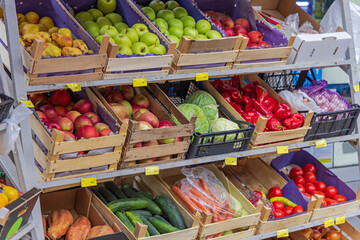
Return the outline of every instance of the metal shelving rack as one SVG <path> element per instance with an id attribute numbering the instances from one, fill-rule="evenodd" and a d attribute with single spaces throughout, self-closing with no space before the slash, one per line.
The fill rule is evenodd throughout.
<path id="1" fill-rule="evenodd" d="M 81 177 L 77 177 L 61 180 L 56 180 L 48 182 L 37 182 L 33 153 L 33 148 L 31 142 L 31 131 L 29 118 L 20 123 L 21 129 L 20 137 L 16 143 L 16 149 L 13 153 L 13 159 L 7 158 L 0 158 L 0 165 L 8 174 L 16 185 L 23 191 L 29 190 L 33 187 L 37 187 L 41 189 L 48 188 L 55 188 L 68 185 L 80 184 Z M 23 69 L 16 15 L 15 0 L 2 0 L 0 3 L 4 11 L 5 18 L 6 32 L 8 38 L 9 56 L 2 56 L 11 64 L 11 78 L 2 73 L 3 69 L 0 66 L 0 76 L 5 83 L 13 85 L 13 97 L 17 100 L 26 100 L 28 92 L 46 91 L 67 88 L 65 83 L 60 84 L 33 86 L 26 86 Z M 242 74 L 288 70 L 304 70 L 312 68 L 341 67 L 349 76 L 351 86 L 359 84 L 359 80 L 355 60 L 354 43 L 351 42 L 346 55 L 346 60 L 335 62 L 325 62 L 305 63 L 298 65 L 293 64 L 280 66 L 243 69 L 235 69 L 220 71 L 209 71 L 209 78 Z M 171 163 L 162 163 L 158 165 L 161 170 L 178 167 L 224 161 L 225 157 L 235 157 L 239 158 L 258 155 L 276 153 L 276 147 L 269 147 L 267 148 L 233 153 L 192 159 L 187 159 Z M 42 230 L 41 215 L 39 203 L 37 203 L 34 208 L 32 218 L 29 224 L 23 227 L 12 239 L 19 239 L 27 233 L 31 234 L 32 239 L 42 239 Z M 147 78 L 147 82 L 157 82 L 187 80 L 195 78 L 195 73 L 190 73 L 186 74 L 178 74 L 163 76 L 152 76 Z M 97 179 L 131 175 L 144 173 L 144 168 L 134 168 L 130 169 L 122 169 L 110 173 L 94 174 Z M 86 82 L 81 83 L 82 87 L 127 84 L 132 84 L 132 78 L 125 78 L 121 79 L 116 79 Z M 352 25 L 350 17 L 350 13 L 349 0 L 340 0 L 342 8 L 342 12 L 344 28 L 348 33 L 352 35 Z M 355 140 L 359 140 L 360 121 L 359 119 L 355 134 L 351 135 L 326 139 L 328 143 Z M 320 220 L 289 228 L 290 232 L 322 224 L 324 220 Z M 290 151 L 314 145 L 314 141 L 306 142 L 288 145 Z M 276 236 L 276 231 L 258 235 L 246 239 L 255 240 Z M 355 92 L 351 87 L 351 95 L 354 103 L 360 104 L 360 92 Z M 360 210 L 355 212 L 347 214 L 346 217 L 356 216 L 360 215 Z M 360 164 L 360 145 L 358 142 L 357 147 Z M 0 131 L 4 126 L 0 125 Z"/>

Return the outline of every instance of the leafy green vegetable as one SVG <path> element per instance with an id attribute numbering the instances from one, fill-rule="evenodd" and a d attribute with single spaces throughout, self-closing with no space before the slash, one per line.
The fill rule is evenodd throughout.
<path id="1" fill-rule="evenodd" d="M 219 118 L 219 112 L 217 106 L 213 104 L 211 104 L 201 107 L 208 121 L 208 122 L 210 126 L 213 122 L 215 120 Z"/>
<path id="2" fill-rule="evenodd" d="M 210 127 L 210 131 L 208 132 L 212 133 L 226 131 L 234 130 L 239 129 L 239 125 L 227 119 L 223 118 L 219 118 L 214 121 L 213 122 Z M 217 136 L 214 138 L 214 142 L 220 142 L 224 141 L 224 135 L 219 135 L 221 136 Z M 237 134 L 231 134 L 226 136 L 226 141 L 232 140 L 235 139 L 236 135 Z"/>
<path id="3" fill-rule="evenodd" d="M 211 104 L 216 105 L 217 103 L 213 96 L 206 91 L 200 90 L 193 93 L 187 98 L 186 97 L 185 103 L 189 103 L 194 104 L 200 107 L 206 106 Z"/>
<path id="4" fill-rule="evenodd" d="M 190 104 L 184 103 L 186 104 L 182 104 L 178 107 L 179 109 L 188 120 L 190 120 L 194 113 L 197 117 L 195 125 L 195 131 L 203 134 L 206 133 L 208 133 L 209 129 L 209 125 L 206 117 L 202 109 L 194 104 Z M 176 118 L 172 115 L 172 119 L 174 120 L 176 124 L 180 125 L 180 124 Z"/>

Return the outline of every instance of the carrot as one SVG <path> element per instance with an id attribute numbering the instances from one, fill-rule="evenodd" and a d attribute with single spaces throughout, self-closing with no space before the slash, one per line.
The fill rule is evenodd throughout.
<path id="1" fill-rule="evenodd" d="M 211 211 L 209 207 L 208 207 L 204 204 L 200 202 L 195 198 L 190 198 L 193 203 L 198 207 L 205 212 L 210 213 L 211 213 Z"/>
<path id="2" fill-rule="evenodd" d="M 192 212 L 194 212 L 198 211 L 199 208 L 193 203 L 189 197 L 184 195 L 181 191 L 180 188 L 174 185 L 173 187 L 172 185 L 172 189 L 175 194 L 184 201 L 185 204 L 190 208 Z"/>
<path id="3" fill-rule="evenodd" d="M 219 214 L 217 207 L 213 204 L 210 206 L 212 206 L 212 210 L 211 208 L 213 215 L 213 220 L 214 222 L 218 222 Z"/>
<path id="4" fill-rule="evenodd" d="M 203 194 L 196 189 L 195 188 L 191 188 L 190 190 L 190 194 L 191 193 L 199 198 L 203 199 L 203 201 L 208 202 L 210 204 L 217 204 L 216 201 L 215 201 L 208 196 Z"/>
<path id="5" fill-rule="evenodd" d="M 235 212 L 235 209 L 232 209 L 228 211 L 230 212 L 228 213 L 226 219 L 225 220 L 233 219 L 232 218 Z"/>
<path id="6" fill-rule="evenodd" d="M 204 180 L 202 179 L 200 179 L 200 181 L 201 185 L 204 190 L 204 191 L 210 195 L 211 195 L 211 194 Z"/>

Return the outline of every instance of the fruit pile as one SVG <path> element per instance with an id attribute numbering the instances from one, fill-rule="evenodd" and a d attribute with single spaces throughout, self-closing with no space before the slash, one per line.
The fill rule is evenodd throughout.
<path id="1" fill-rule="evenodd" d="M 315 195 L 323 196 L 324 198 L 321 206 L 324 207 L 335 204 L 347 201 L 346 197 L 338 193 L 337 187 L 332 186 L 328 186 L 322 181 L 317 181 L 315 174 L 316 174 L 316 169 L 314 165 L 310 164 L 304 164 L 303 168 L 295 167 L 291 169 L 289 174 L 289 178 L 293 180 L 297 186 L 297 187 L 310 201 L 311 196 Z"/>
<path id="2" fill-rule="evenodd" d="M 170 0 L 165 3 L 160 0 L 152 0 L 147 7 L 142 7 L 141 9 L 148 17 L 170 41 L 175 41 L 178 47 L 181 38 L 184 36 L 188 38 L 196 40 L 207 39 L 213 39 L 222 38 L 222 36 L 219 32 L 215 30 L 211 30 L 211 25 L 206 19 L 202 19 L 196 22 L 192 16 L 189 16 L 187 10 L 179 5 L 176 1 Z"/>
<path id="3" fill-rule="evenodd" d="M 107 136 L 112 132 L 107 124 L 101 122 L 100 117 L 94 112 L 92 103 L 87 99 L 82 99 L 74 103 L 71 99 L 70 93 L 66 90 L 58 90 L 51 93 L 49 99 L 46 94 L 40 93 L 29 94 L 29 98 L 34 105 L 37 113 L 43 124 L 51 130 L 56 129 L 64 132 L 64 140 L 75 139 L 85 139 L 97 137 Z"/>
<path id="4" fill-rule="evenodd" d="M 16 200 L 19 196 L 19 192 L 14 188 L 10 186 L 8 186 L 1 184 L 0 187 L 0 209 L 6 206 Z"/>
<path id="5" fill-rule="evenodd" d="M 264 132 L 271 131 L 281 131 L 299 128 L 304 124 L 304 118 L 301 114 L 297 113 L 292 114 L 291 107 L 286 103 L 279 103 L 276 99 L 269 95 L 267 90 L 261 86 L 257 81 L 255 81 L 243 87 L 240 86 L 240 80 L 238 76 L 234 76 L 230 81 L 225 82 L 217 78 L 213 83 L 213 86 L 232 107 L 247 121 L 255 125 L 259 117 L 262 116 L 268 119 Z"/>
<path id="6" fill-rule="evenodd" d="M 183 218 L 178 209 L 171 199 L 164 195 L 159 195 L 155 197 L 147 192 L 139 191 L 131 186 L 129 185 L 118 186 L 113 182 L 108 182 L 104 183 L 104 187 L 100 187 L 96 189 L 91 189 L 94 193 L 120 220 L 132 233 L 134 233 L 136 224 L 139 223 L 147 225 L 146 237 L 174 232 L 186 229 L 186 225 Z"/>
<path id="7" fill-rule="evenodd" d="M 111 1 L 107 4 L 105 1 L 99 0 L 97 3 L 97 9 L 92 8 L 86 11 L 79 12 L 74 16 L 82 23 L 84 27 L 95 39 L 100 45 L 102 41 L 103 35 L 107 33 L 111 37 L 109 42 L 116 43 L 119 47 L 118 52 L 122 55 L 146 55 L 151 53 L 154 54 L 166 54 L 166 48 L 160 42 L 159 38 L 153 33 L 151 33 L 146 25 L 138 22 L 130 27 L 125 22 L 124 24 L 122 16 L 115 12 L 116 8 L 116 1 Z"/>
<path id="8" fill-rule="evenodd" d="M 30 51 L 32 45 L 35 39 L 37 39 L 45 42 L 44 49 L 42 55 L 44 57 L 54 57 L 74 55 L 89 54 L 93 53 L 93 51 L 88 49 L 88 47 L 84 41 L 80 39 L 74 39 L 72 32 L 67 28 L 60 28 L 56 27 L 52 18 L 45 16 L 40 19 L 39 15 L 36 13 L 31 11 L 24 15 L 19 13 L 17 14 L 18 24 L 20 36 L 20 42 L 23 47 Z"/>
<path id="9" fill-rule="evenodd" d="M 225 34 L 229 37 L 237 36 L 241 36 L 249 38 L 248 47 L 251 48 L 270 47 L 269 43 L 265 41 L 263 35 L 259 32 L 254 30 L 250 31 L 250 25 L 248 20 L 244 18 L 241 18 L 234 20 L 227 16 L 223 16 L 221 13 L 217 13 L 213 11 L 209 11 L 204 14 L 210 17 L 211 21 L 217 26 L 225 30 Z M 219 16 L 222 16 L 220 19 Z"/>

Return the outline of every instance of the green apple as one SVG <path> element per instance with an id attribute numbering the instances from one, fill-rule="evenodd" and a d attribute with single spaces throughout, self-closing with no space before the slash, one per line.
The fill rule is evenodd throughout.
<path id="1" fill-rule="evenodd" d="M 88 21 L 83 24 L 86 31 L 87 31 L 91 34 L 93 38 L 97 38 L 95 37 L 99 36 L 99 31 L 100 31 L 99 27 L 95 22 L 91 21 Z"/>
<path id="2" fill-rule="evenodd" d="M 196 29 L 198 30 L 199 34 L 205 34 L 209 31 L 211 30 L 211 25 L 207 20 L 201 19 L 203 20 L 199 20 L 196 25 Z"/>
<path id="3" fill-rule="evenodd" d="M 121 16 L 122 15 L 120 15 L 116 13 L 109 13 L 104 16 L 109 19 L 112 23 L 113 25 L 119 22 L 123 22 L 123 20 Z"/>
<path id="4" fill-rule="evenodd" d="M 149 30 L 147 26 L 145 24 L 137 23 L 138 24 L 134 24 L 132 27 L 137 33 L 140 38 L 143 34 L 144 34 L 148 32 L 149 32 Z"/>
<path id="5" fill-rule="evenodd" d="M 206 37 L 209 39 L 217 39 L 222 38 L 222 36 L 218 31 L 214 30 L 211 30 L 206 33 Z"/>
<path id="6" fill-rule="evenodd" d="M 120 45 L 124 45 L 130 47 L 132 46 L 132 42 L 126 34 L 120 34 L 122 33 L 118 34 L 114 37 L 114 39 L 116 44 Z"/>
<path id="7" fill-rule="evenodd" d="M 209 39 L 204 35 L 202 34 L 198 34 L 195 39 L 198 40 L 202 40 Z"/>
<path id="8" fill-rule="evenodd" d="M 116 7 L 116 0 L 98 0 L 97 3 L 97 9 L 99 9 L 105 15 L 109 13 L 111 13 L 115 11 Z"/>
<path id="9" fill-rule="evenodd" d="M 149 32 L 144 34 L 140 37 L 140 42 L 142 42 L 146 44 L 148 46 L 150 46 L 160 42 L 159 38 L 154 34 Z"/>
<path id="10" fill-rule="evenodd" d="M 167 22 L 171 21 L 170 20 L 175 18 L 175 14 L 170 10 L 164 9 L 166 10 L 160 10 L 157 14 L 157 18 L 161 18 L 165 20 Z"/>
<path id="11" fill-rule="evenodd" d="M 119 33 L 124 34 L 126 34 L 133 44 L 134 43 L 139 41 L 139 37 L 136 31 L 132 28 L 126 28 L 128 29 L 124 29 Z"/>
<path id="12" fill-rule="evenodd" d="M 156 19 L 155 20 L 155 24 L 159 29 L 161 28 L 168 29 L 168 27 L 169 27 L 167 22 L 163 19 L 162 18 L 158 18 Z"/>
<path id="13" fill-rule="evenodd" d="M 140 42 L 137 42 L 133 44 L 131 48 L 132 52 L 138 55 L 145 55 L 150 54 L 150 50 L 148 46 L 144 43 Z"/>
<path id="14" fill-rule="evenodd" d="M 162 33 L 166 36 L 169 36 L 170 34 L 168 30 L 168 29 L 163 28 L 159 28 L 159 29 L 161 32 Z"/>
<path id="15" fill-rule="evenodd" d="M 104 35 L 106 32 L 110 37 L 114 38 L 118 33 L 117 29 L 113 26 L 106 25 L 101 28 L 100 29 L 99 35 L 100 33 L 100 35 Z"/>
<path id="16" fill-rule="evenodd" d="M 198 34 L 198 31 L 194 28 L 189 27 L 185 27 L 184 30 L 184 35 L 190 37 L 191 39 L 195 39 Z"/>
<path id="17" fill-rule="evenodd" d="M 172 0 L 168 1 L 165 3 L 166 9 L 173 10 L 175 8 L 181 6 L 175 1 Z"/>
<path id="18" fill-rule="evenodd" d="M 96 21 L 96 22 L 98 25 L 100 29 L 104 26 L 107 25 L 112 26 L 112 24 L 110 20 L 108 18 L 104 17 L 99 17 Z"/>
<path id="19" fill-rule="evenodd" d="M 161 9 L 162 10 L 166 8 L 165 3 L 160 0 L 154 0 L 150 2 L 149 7 L 150 7 L 156 12 L 154 13 L 158 13 Z"/>
<path id="20" fill-rule="evenodd" d="M 103 14 L 100 10 L 92 8 L 92 9 L 87 10 L 87 12 L 91 14 L 96 22 L 97 18 L 102 17 L 103 17 Z"/>
<path id="21" fill-rule="evenodd" d="M 180 42 L 179 38 L 173 35 L 169 35 L 171 36 L 168 36 L 168 38 L 170 41 L 171 42 L 176 42 L 177 43 L 176 47 L 178 47 Z"/>
<path id="22" fill-rule="evenodd" d="M 149 48 L 151 53 L 157 55 L 167 54 L 166 53 L 166 48 L 161 44 L 154 44 L 156 45 L 151 45 Z"/>
<path id="23" fill-rule="evenodd" d="M 74 11 L 72 7 L 68 6 L 73 17 L 75 15 Z"/>
<path id="24" fill-rule="evenodd" d="M 114 26 L 118 31 L 120 34 L 122 30 L 129 28 L 129 26 L 125 23 L 121 22 L 117 22 L 119 23 L 114 24 Z"/>
<path id="25" fill-rule="evenodd" d="M 169 28 L 169 32 L 170 34 L 175 36 L 179 39 L 181 39 L 183 35 L 183 28 L 177 27 L 171 27 L 173 28 Z"/>
<path id="26" fill-rule="evenodd" d="M 86 12 L 80 12 L 75 15 L 75 19 L 80 19 L 78 20 L 82 23 L 84 23 L 88 21 L 94 21 L 94 19 L 92 15 L 90 13 Z"/>
<path id="27" fill-rule="evenodd" d="M 119 45 L 119 48 L 117 53 L 120 53 L 122 55 L 132 55 L 133 53 L 130 47 L 125 45 Z"/>
<path id="28" fill-rule="evenodd" d="M 101 36 L 96 37 L 95 40 L 99 45 L 101 45 L 103 37 L 103 35 L 99 35 Z M 115 42 L 113 38 L 110 38 L 109 42 L 116 44 L 115 43 Z"/>
<path id="29" fill-rule="evenodd" d="M 171 19 L 168 23 L 169 27 L 179 27 L 184 28 L 182 21 L 178 19 Z"/>
<path id="30" fill-rule="evenodd" d="M 144 13 L 150 20 L 150 21 L 154 21 L 156 18 L 156 14 L 154 10 L 150 7 L 144 7 L 141 9 Z"/>
<path id="31" fill-rule="evenodd" d="M 183 26 L 186 27 L 191 27 L 195 28 L 196 26 L 196 22 L 194 18 L 190 16 L 186 16 L 182 18 L 181 19 L 182 23 L 183 21 Z"/>
<path id="32" fill-rule="evenodd" d="M 186 9 L 182 7 L 176 7 L 176 8 L 172 10 L 175 15 L 176 18 L 179 19 L 184 18 L 182 17 L 188 16 L 188 13 Z"/>

